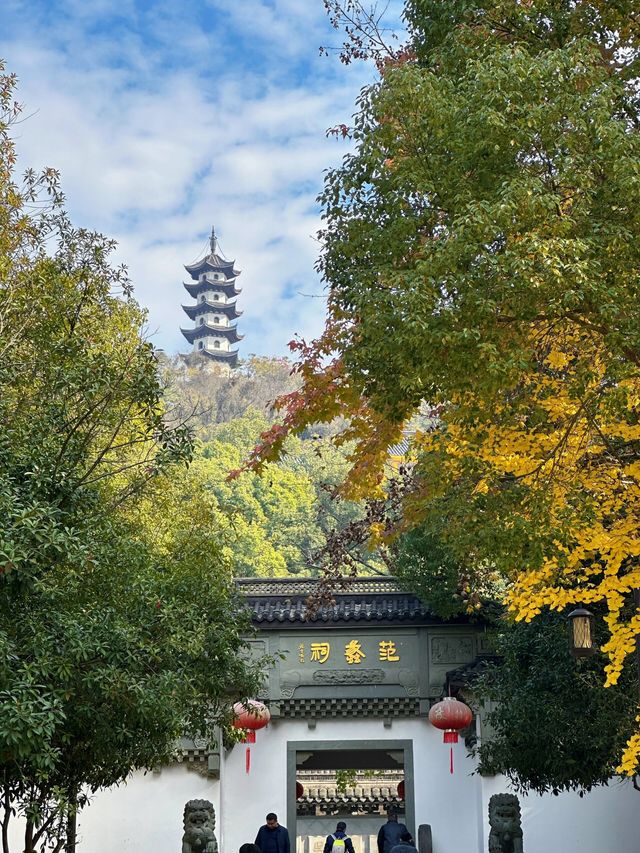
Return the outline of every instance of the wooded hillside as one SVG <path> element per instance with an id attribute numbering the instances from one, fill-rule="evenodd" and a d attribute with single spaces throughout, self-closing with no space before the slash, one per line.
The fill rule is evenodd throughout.
<path id="1" fill-rule="evenodd" d="M 335 493 L 349 469 L 350 444 L 337 447 L 330 439 L 343 423 L 313 426 L 287 442 L 282 459 L 267 466 L 261 477 L 250 470 L 229 481 L 229 472 L 239 469 L 262 434 L 277 417 L 270 406 L 274 399 L 295 389 L 300 381 L 291 374 L 291 363 L 285 358 L 251 357 L 230 375 L 224 375 L 203 358 L 179 356 L 171 360 L 160 358 L 169 418 L 189 424 L 197 439 L 194 459 L 188 470 L 158 488 L 179 494 L 189 515 L 199 512 L 191 497 L 194 490 L 205 494 L 216 519 L 217 540 L 237 576 L 286 576 L 290 574 L 318 574 L 318 554 L 327 544 L 327 536 L 363 517 L 366 509 L 355 502 L 340 499 Z M 359 569 L 363 574 L 386 570 L 378 557 L 366 547 L 353 549 Z"/>

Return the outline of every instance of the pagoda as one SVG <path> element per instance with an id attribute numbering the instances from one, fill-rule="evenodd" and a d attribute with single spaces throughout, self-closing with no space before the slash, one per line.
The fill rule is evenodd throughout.
<path id="1" fill-rule="evenodd" d="M 194 327 L 189 329 L 181 329 L 183 335 L 193 346 L 193 351 L 229 369 L 236 368 L 238 359 L 238 351 L 230 347 L 244 337 L 237 332 L 237 325 L 234 321 L 243 313 L 236 308 L 236 297 L 242 290 L 236 286 L 236 280 L 240 272 L 234 268 L 234 261 L 225 260 L 220 253 L 213 227 L 210 239 L 210 252 L 197 262 L 184 266 L 193 281 L 183 283 L 189 295 L 196 300 L 195 304 L 181 306 L 189 318 L 194 321 Z"/>

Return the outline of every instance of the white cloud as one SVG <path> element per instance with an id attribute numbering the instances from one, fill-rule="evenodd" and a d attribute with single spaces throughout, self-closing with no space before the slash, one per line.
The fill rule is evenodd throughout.
<path id="1" fill-rule="evenodd" d="M 180 5 L 161 0 L 150 5 L 128 0 L 116 7 L 109 0 L 33 1 L 30 16 L 15 0 L 0 11 L 0 53 L 21 79 L 18 95 L 31 117 L 18 127 L 17 145 L 22 167 L 51 165 L 60 169 L 71 215 L 77 224 L 101 230 L 119 240 L 118 259 L 129 265 L 139 301 L 149 309 L 149 328 L 157 331 L 153 341 L 170 352 L 188 349 L 178 326 L 191 324 L 179 305 L 190 300 L 182 287 L 183 266 L 200 252 L 212 223 L 216 225 L 223 249 L 243 269 L 240 326 L 247 334 L 241 353 L 282 354 L 294 333 L 317 334 L 322 324 L 324 301 L 296 293 L 322 293 L 313 266 L 319 248 L 313 237 L 320 224 L 314 200 L 321 188 L 323 170 L 342 156 L 345 146 L 325 137 L 325 128 L 349 120 L 357 93 L 368 72 L 364 66 L 341 67 L 335 59 L 319 59 L 316 49 L 332 35 L 319 0 L 196 0 Z"/>

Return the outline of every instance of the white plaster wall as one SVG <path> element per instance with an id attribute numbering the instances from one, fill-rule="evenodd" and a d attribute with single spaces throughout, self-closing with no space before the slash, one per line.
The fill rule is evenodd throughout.
<path id="1" fill-rule="evenodd" d="M 132 850 L 136 853 L 181 853 L 182 821 L 184 804 L 191 799 L 207 799 L 213 803 L 217 816 L 219 812 L 219 783 L 187 769 L 184 765 L 175 765 L 158 771 L 133 774 L 126 784 L 99 792 L 80 814 L 78 819 L 79 849 L 82 853 L 121 853 Z"/>
<path id="2" fill-rule="evenodd" d="M 385 740 L 413 740 L 416 824 L 427 823 L 432 826 L 434 853 L 488 853 L 488 804 L 491 794 L 509 791 L 508 782 L 502 777 L 483 778 L 471 774 L 474 768 L 462 743 L 454 747 L 455 775 L 449 774 L 449 750 L 442 742 L 442 733 L 432 728 L 425 719 L 398 719 L 388 728 L 376 719 L 354 720 L 319 720 L 313 730 L 302 720 L 273 721 L 267 729 L 257 732 L 257 743 L 251 746 L 251 774 L 245 774 L 245 745 L 238 745 L 221 759 L 221 782 L 204 778 L 180 764 L 155 773 L 134 774 L 128 784 L 99 793 L 78 820 L 83 853 L 125 853 L 129 851 L 156 853 L 180 853 L 183 803 L 192 798 L 210 799 L 216 809 L 217 833 L 221 853 L 236 853 L 242 843 L 253 840 L 268 811 L 275 811 L 284 825 L 287 821 L 286 782 L 287 741 L 376 740 L 381 746 Z M 640 804 L 640 795 L 627 783 L 613 782 L 608 788 L 598 788 L 583 798 L 571 794 L 521 797 L 525 853 L 640 853 L 640 841 L 636 827 L 636 812 Z"/>
<path id="3" fill-rule="evenodd" d="M 204 343 L 204 349 L 210 350 L 214 352 L 219 350 L 226 351 L 230 350 L 229 341 L 225 338 L 219 338 L 215 336 L 207 335 L 206 337 L 200 338 L 195 340 L 193 346 L 193 352 L 201 351 L 198 345 L 201 339 Z M 220 347 L 214 347 L 214 343 L 217 339 L 220 343 Z"/>
<path id="4" fill-rule="evenodd" d="M 523 830 L 523 842 L 525 853 L 613 853 L 640 853 L 640 837 L 637 814 L 640 804 L 640 795 L 628 781 L 614 780 L 607 786 L 595 788 L 581 799 L 576 793 L 563 793 L 557 796 L 549 795 L 519 795 Z M 489 831 L 488 816 L 489 798 L 496 793 L 513 793 L 505 777 L 490 777 L 482 779 L 481 786 L 484 810 L 483 823 L 487 839 Z"/>
<path id="5" fill-rule="evenodd" d="M 212 302 L 220 304 L 224 304 L 227 301 L 224 294 L 219 291 L 213 290 L 206 290 L 198 296 L 198 303 L 208 302 Z"/>
<path id="6" fill-rule="evenodd" d="M 229 325 L 229 321 L 225 314 L 217 314 L 212 311 L 205 314 L 201 316 L 203 320 L 210 325 L 215 325 L 227 327 Z M 216 316 L 218 321 L 216 324 Z"/>
<path id="7" fill-rule="evenodd" d="M 228 351 L 230 347 L 229 341 L 225 338 L 211 337 L 207 337 L 205 340 L 205 346 L 206 348 L 214 351 L 218 349 L 224 351 Z M 221 346 L 218 348 L 214 346 L 214 341 L 218 340 Z"/>
<path id="8" fill-rule="evenodd" d="M 456 768 L 453 777 L 449 772 L 449 749 L 442 742 L 442 733 L 434 729 L 423 719 L 394 719 L 391 728 L 385 728 L 382 720 L 366 719 L 358 720 L 318 720 L 315 729 L 309 729 L 306 722 L 297 720 L 274 721 L 267 729 L 257 732 L 257 743 L 251 747 L 252 767 L 250 777 L 246 776 L 244 766 L 244 746 L 235 747 L 223 763 L 221 779 L 221 821 L 223 832 L 223 853 L 235 853 L 243 842 L 254 840 L 257 829 L 263 824 L 267 812 L 275 811 L 282 823 L 286 822 L 286 762 L 288 741 L 376 740 L 380 745 L 386 740 L 413 739 L 416 816 L 416 823 L 431 823 L 434 840 L 434 853 L 471 853 L 477 849 L 478 815 L 477 779 L 468 775 L 474 767 L 466 757 L 463 743 L 456 746 Z"/>

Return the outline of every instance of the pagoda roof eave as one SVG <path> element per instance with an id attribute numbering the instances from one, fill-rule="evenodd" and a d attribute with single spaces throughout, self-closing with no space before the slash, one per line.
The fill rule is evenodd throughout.
<path id="1" fill-rule="evenodd" d="M 237 360 L 238 350 L 231 350 L 227 351 L 221 350 L 208 350 L 204 349 L 198 351 L 198 353 L 214 360 L 227 361 Z"/>
<path id="2" fill-rule="evenodd" d="M 244 335 L 238 334 L 236 326 L 228 327 L 217 326 L 211 326 L 205 323 L 190 329 L 181 328 L 181 332 L 188 341 L 192 343 L 198 338 L 209 336 L 218 336 L 225 337 L 234 343 L 244 338 Z"/>
<path id="3" fill-rule="evenodd" d="M 205 301 L 192 305 L 181 305 L 182 308 L 189 318 L 193 320 L 200 314 L 204 312 L 216 312 L 224 314 L 231 319 L 235 319 L 244 313 L 236 309 L 235 302 L 223 304 Z"/>
<path id="4" fill-rule="evenodd" d="M 215 254 L 209 254 L 195 263 L 183 265 L 187 271 L 193 278 L 208 270 L 220 272 L 230 270 L 232 275 L 237 275 L 241 272 L 235 269 L 235 260 L 228 261 Z"/>
<path id="5" fill-rule="evenodd" d="M 231 279 L 226 281 L 211 282 L 205 281 L 183 282 L 183 286 L 191 296 L 195 298 L 202 292 L 209 290 L 219 290 L 223 292 L 227 295 L 237 295 L 243 290 L 235 285 L 235 279 Z"/>

